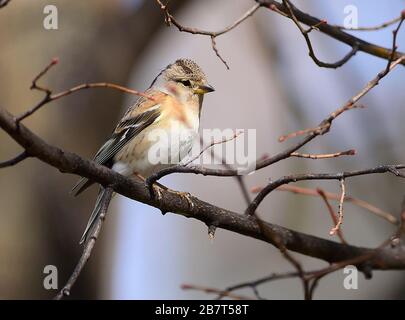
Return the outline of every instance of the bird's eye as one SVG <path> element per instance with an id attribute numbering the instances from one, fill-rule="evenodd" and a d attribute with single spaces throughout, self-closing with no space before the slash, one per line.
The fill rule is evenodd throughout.
<path id="1" fill-rule="evenodd" d="M 185 86 L 187 87 L 191 87 L 191 82 L 188 80 L 183 80 L 179 81 L 181 83 Z"/>

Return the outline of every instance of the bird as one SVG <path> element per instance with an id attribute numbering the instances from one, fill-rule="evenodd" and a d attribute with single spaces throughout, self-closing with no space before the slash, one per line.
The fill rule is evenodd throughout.
<path id="1" fill-rule="evenodd" d="M 190 152 L 199 131 L 200 119 L 204 94 L 215 91 L 208 82 L 205 74 L 199 65 L 191 59 L 181 58 L 170 64 L 159 73 L 152 82 L 150 86 L 138 100 L 128 108 L 124 115 L 117 125 L 111 136 L 100 148 L 93 159 L 97 163 L 105 166 L 127 177 L 134 175 L 146 179 L 153 174 L 165 168 L 179 164 Z M 101 213 L 101 209 L 106 189 L 100 186 L 94 209 L 91 214 L 80 242 L 81 244 L 87 242 L 90 233 Z M 80 194 L 95 182 L 83 177 L 78 182 L 70 192 L 75 196 Z"/>

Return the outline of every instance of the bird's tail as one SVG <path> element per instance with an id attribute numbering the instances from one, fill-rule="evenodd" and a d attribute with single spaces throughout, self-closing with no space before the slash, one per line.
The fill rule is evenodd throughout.
<path id="1" fill-rule="evenodd" d="M 81 244 L 87 242 L 88 238 L 88 237 L 100 215 L 101 214 L 102 206 L 104 199 L 106 189 L 102 187 L 100 187 L 97 197 L 96 201 L 95 206 L 88 221 L 86 228 L 81 238 L 80 243 Z"/>
<path id="2" fill-rule="evenodd" d="M 86 178 L 81 178 L 72 189 L 70 193 L 74 195 L 75 196 L 79 195 L 81 193 L 94 183 L 94 182 L 89 180 Z"/>

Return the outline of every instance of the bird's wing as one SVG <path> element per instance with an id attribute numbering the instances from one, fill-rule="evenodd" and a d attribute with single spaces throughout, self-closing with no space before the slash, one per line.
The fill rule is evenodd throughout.
<path id="1" fill-rule="evenodd" d="M 111 167 L 114 156 L 130 141 L 138 134 L 153 123 L 160 116 L 161 112 L 159 100 L 151 100 L 147 98 L 140 98 L 135 105 L 129 108 L 127 112 L 117 126 L 109 140 L 105 142 L 96 154 L 93 160 L 99 164 Z M 81 178 L 71 191 L 75 196 L 79 194 L 89 187 L 93 182 L 85 178 Z"/>

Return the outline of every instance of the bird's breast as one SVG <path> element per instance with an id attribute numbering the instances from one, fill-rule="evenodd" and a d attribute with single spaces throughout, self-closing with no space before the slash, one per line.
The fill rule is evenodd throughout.
<path id="1" fill-rule="evenodd" d="M 128 166 L 128 171 L 141 174 L 142 176 L 146 177 L 164 168 L 178 164 L 181 160 L 189 154 L 195 141 L 198 136 L 199 122 L 199 118 L 198 113 L 190 112 L 185 111 L 182 117 L 177 117 L 172 115 L 168 116 L 164 113 L 151 125 L 142 131 L 127 144 L 117 155 L 115 160 L 121 164 Z"/>

